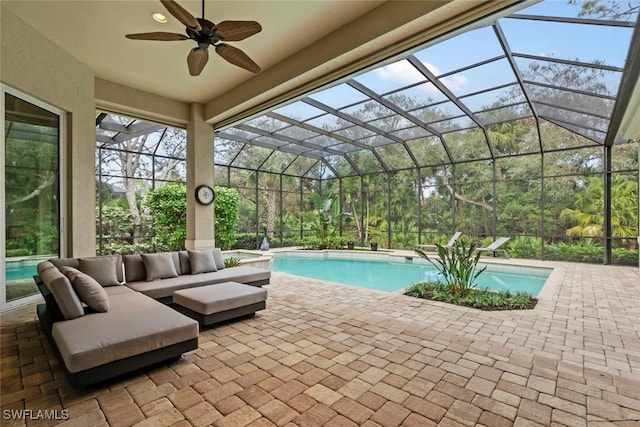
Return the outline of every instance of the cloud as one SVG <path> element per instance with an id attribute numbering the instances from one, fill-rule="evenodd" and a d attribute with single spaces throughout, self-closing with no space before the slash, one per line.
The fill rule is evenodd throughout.
<path id="1" fill-rule="evenodd" d="M 423 79 L 422 75 L 406 60 L 402 60 L 377 69 L 374 72 L 380 79 L 397 83 L 404 86 L 414 83 L 419 80 Z M 468 85 L 469 81 L 463 74 L 449 76 L 442 79 L 442 81 L 451 91 L 456 92 Z M 424 85 L 418 87 L 430 95 L 436 95 L 440 92 L 431 85 Z M 437 75 L 442 74 L 435 65 L 427 62 L 421 62 L 432 74 Z"/>

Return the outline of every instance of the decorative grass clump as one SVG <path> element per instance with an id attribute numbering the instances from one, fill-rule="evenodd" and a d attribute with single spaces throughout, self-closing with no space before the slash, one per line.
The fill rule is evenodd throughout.
<path id="1" fill-rule="evenodd" d="M 503 292 L 494 291 L 484 288 L 474 288 L 463 294 L 452 292 L 450 286 L 444 283 L 438 282 L 422 282 L 410 286 L 406 291 L 406 295 L 426 299 L 491 311 L 492 310 L 514 310 L 531 309 L 535 307 L 537 300 L 529 294 L 524 292 L 519 292 L 515 293 L 507 291 Z"/>

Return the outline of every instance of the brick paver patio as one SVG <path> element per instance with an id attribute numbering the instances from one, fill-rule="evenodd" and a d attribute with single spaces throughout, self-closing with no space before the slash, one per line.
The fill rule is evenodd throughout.
<path id="1" fill-rule="evenodd" d="M 556 268 L 534 311 L 484 312 L 369 290 L 330 284 L 273 273 L 267 309 L 253 318 L 201 331 L 199 349 L 168 365 L 148 370 L 90 390 L 79 391 L 71 389 L 48 342 L 40 332 L 33 305 L 2 314 L 1 385 L 2 425 L 54 425 L 62 421 L 40 420 L 5 420 L 6 409 L 67 409 L 71 418 L 60 425 L 87 427 L 97 425 L 126 426 L 246 426 L 436 426 L 640 426 L 640 276 L 636 268 L 560 263 L 527 262 L 536 265 L 552 265 Z"/>

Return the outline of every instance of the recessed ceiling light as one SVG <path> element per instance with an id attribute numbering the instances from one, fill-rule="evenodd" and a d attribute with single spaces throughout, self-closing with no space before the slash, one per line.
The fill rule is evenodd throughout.
<path id="1" fill-rule="evenodd" d="M 166 23 L 167 21 L 167 17 L 161 13 L 160 13 L 157 12 L 152 14 L 152 18 L 157 22 L 162 23 Z"/>

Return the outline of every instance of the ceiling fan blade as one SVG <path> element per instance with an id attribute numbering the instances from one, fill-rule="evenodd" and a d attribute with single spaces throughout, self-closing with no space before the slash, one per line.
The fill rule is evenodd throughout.
<path id="1" fill-rule="evenodd" d="M 169 12 L 173 16 L 186 26 L 191 28 L 197 31 L 201 31 L 202 29 L 199 23 L 196 18 L 185 9 L 178 4 L 173 0 L 159 0 L 163 5 Z"/>
<path id="2" fill-rule="evenodd" d="M 245 69 L 254 73 L 258 73 L 262 69 L 241 50 L 232 46 L 222 43 L 215 46 L 216 52 L 223 58 L 230 63 Z"/>
<path id="3" fill-rule="evenodd" d="M 138 40 L 166 41 L 175 41 L 186 40 L 189 38 L 186 36 L 181 34 L 165 32 L 151 32 L 147 33 L 127 34 L 125 37 L 129 39 Z"/>
<path id="4" fill-rule="evenodd" d="M 197 47 L 192 49 L 189 54 L 187 58 L 187 62 L 189 70 L 190 75 L 194 76 L 198 76 L 201 72 L 208 61 L 209 57 L 208 53 L 208 49 L 204 48 Z"/>
<path id="5" fill-rule="evenodd" d="M 215 26 L 216 33 L 219 38 L 226 41 L 239 41 L 249 37 L 261 31 L 262 29 L 261 25 L 255 21 L 222 21 Z"/>

